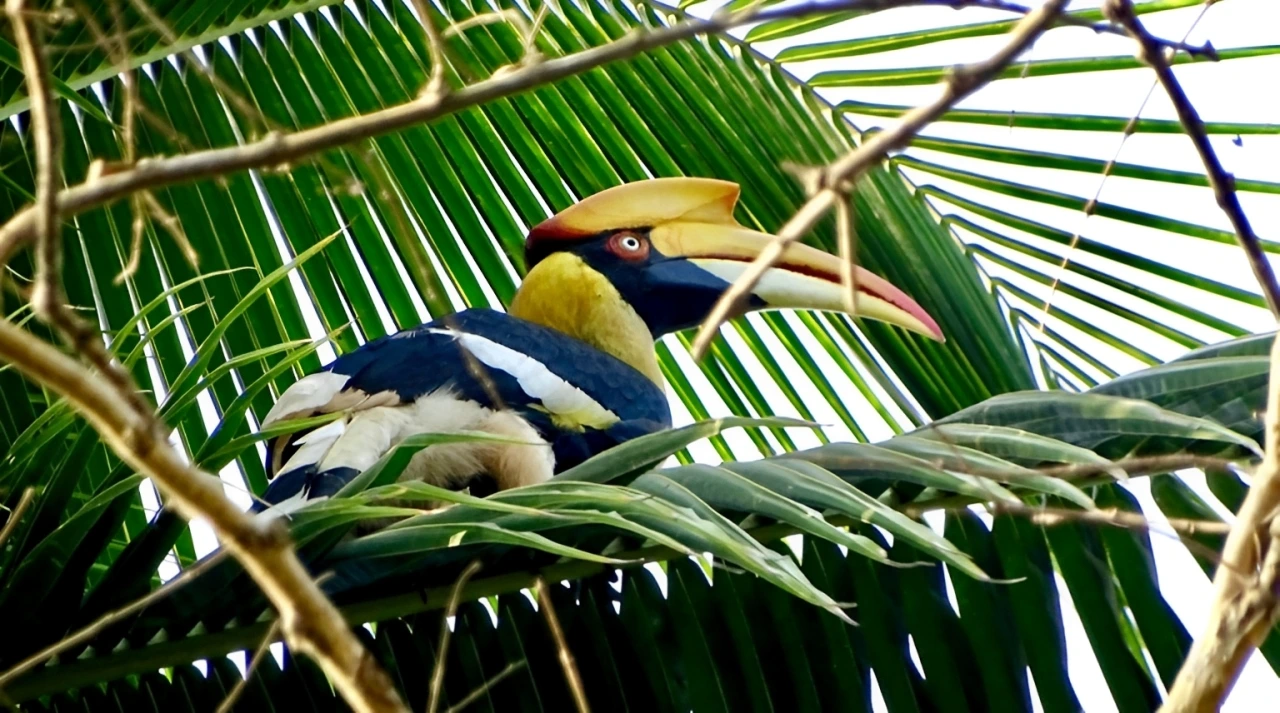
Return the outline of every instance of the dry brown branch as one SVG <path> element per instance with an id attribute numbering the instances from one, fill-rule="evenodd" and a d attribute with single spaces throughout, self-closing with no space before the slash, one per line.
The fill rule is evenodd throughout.
<path id="1" fill-rule="evenodd" d="M 123 89 L 121 133 L 122 159 L 111 167 L 131 166 L 135 160 L 137 151 L 136 128 L 136 119 L 141 118 L 151 127 L 184 150 L 190 150 L 194 145 L 188 138 L 169 123 L 166 117 L 161 117 L 142 103 L 138 96 L 137 74 L 138 68 L 131 64 L 128 37 L 138 31 L 146 32 L 148 28 L 122 30 L 124 22 L 119 4 L 121 0 L 110 0 L 108 7 L 112 17 L 112 28 L 110 34 L 98 21 L 92 10 L 84 0 L 75 0 L 74 4 L 80 18 L 94 40 L 86 45 L 105 52 L 113 66 L 122 67 L 119 75 Z"/>
<path id="2" fill-rule="evenodd" d="M 278 636 L 279 619 L 273 621 L 271 626 L 258 647 L 254 650 L 246 668 L 243 678 L 236 684 L 219 705 L 215 713 L 230 713 L 239 698 L 247 687 L 258 667 L 265 656 L 269 655 L 270 646 Z"/>
<path id="3" fill-rule="evenodd" d="M 144 237 L 146 225 L 145 212 L 141 197 L 141 191 L 130 196 L 132 218 L 131 223 L 131 236 L 128 257 L 120 272 L 113 280 L 113 284 L 120 285 L 135 275 L 140 265 Z"/>
<path id="4" fill-rule="evenodd" d="M 5 8 L 19 53 L 31 105 L 30 113 L 32 138 L 36 158 L 35 185 L 35 280 L 30 299 L 33 310 L 44 322 L 60 322 L 60 308 L 64 301 L 61 280 L 62 254 L 60 236 L 60 217 L 57 194 L 61 181 L 61 125 L 59 108 L 48 81 L 49 73 L 47 58 L 39 38 L 40 28 L 31 15 L 26 12 L 24 0 L 7 0 Z"/>
<path id="5" fill-rule="evenodd" d="M 137 69 L 133 68 L 121 74 L 121 80 L 125 90 L 122 111 L 122 130 L 123 160 L 126 165 L 132 165 L 136 159 L 136 111 L 139 104 L 137 82 Z M 126 63 L 129 55 L 129 43 L 125 35 L 126 29 L 118 0 L 107 0 L 113 24 L 113 31 L 110 42 L 112 62 Z M 85 17 L 87 26 L 92 28 L 97 23 L 92 11 L 84 7 L 81 14 Z"/>
<path id="6" fill-rule="evenodd" d="M 1280 614 L 1276 596 L 1280 582 L 1280 490 L 1280 339 L 1276 339 L 1271 351 L 1271 370 L 1265 426 L 1265 457 L 1255 472 L 1248 494 L 1237 515 L 1236 524 L 1228 536 L 1222 554 L 1222 566 L 1217 569 L 1214 579 L 1214 600 L 1206 629 L 1195 642 L 1181 668 L 1162 710 L 1168 713 L 1186 713 L 1217 710 L 1237 678 L 1246 659 L 1263 640 Z"/>
<path id="7" fill-rule="evenodd" d="M 12 510 L 4 526 L 0 530 L 0 551 L 4 550 L 3 546 L 12 535 L 34 499 L 35 489 L 29 486 L 23 492 L 17 504 Z M 4 678 L 0 676 L 0 688 L 2 688 Z"/>
<path id="8" fill-rule="evenodd" d="M 176 156 L 140 159 L 133 168 L 93 178 L 59 192 L 58 208 L 65 217 L 120 199 L 138 190 L 215 176 L 247 169 L 281 165 L 366 138 L 391 132 L 541 86 L 600 66 L 699 35 L 719 32 L 750 22 L 800 17 L 821 12 L 856 10 L 869 12 L 912 5 L 970 6 L 977 0 L 837 0 L 764 8 L 753 7 L 733 13 L 718 14 L 709 19 L 691 19 L 664 28 L 634 32 L 608 44 L 515 69 L 439 97 L 424 97 L 363 115 L 337 120 L 319 127 L 291 133 L 272 132 L 258 140 L 239 146 L 205 150 Z M 15 251 L 29 244 L 35 235 L 35 209 L 26 207 L 0 229 L 0 265 L 7 263 Z"/>
<path id="9" fill-rule="evenodd" d="M 1006 45 L 987 60 L 955 68 L 944 81 L 942 94 L 934 101 L 908 112 L 892 127 L 876 134 L 855 150 L 823 169 L 818 189 L 778 232 L 776 238 L 722 296 L 700 328 L 690 349 L 695 359 L 702 358 L 723 321 L 733 314 L 761 277 L 782 255 L 788 245 L 801 239 L 843 195 L 845 184 L 852 182 L 864 171 L 887 156 L 889 152 L 903 147 L 923 128 L 947 112 L 958 102 L 994 79 L 1058 19 L 1068 0 L 1047 0 L 1041 7 L 1030 13 L 1015 26 Z"/>
<path id="10" fill-rule="evenodd" d="M 91 640 L 108 627 L 133 615 L 151 605 L 167 597 L 225 559 L 226 551 L 218 551 L 186 570 L 157 589 L 121 608 L 108 612 L 89 624 L 20 662 L 0 675 L 0 696 L 10 682 L 63 652 Z"/>
<path id="11" fill-rule="evenodd" d="M 428 0 L 413 0 L 413 4 L 428 40 L 428 44 L 431 66 L 431 73 L 427 83 L 423 88 L 421 96 L 431 100 L 436 101 L 450 90 L 447 81 L 447 55 L 445 41 L 435 23 L 431 13 L 432 8 Z"/>
<path id="12" fill-rule="evenodd" d="M 33 140 L 36 146 L 37 174 L 34 225 L 38 270 L 32 301 L 33 310 L 52 325 L 107 378 L 100 378 L 75 360 L 10 323 L 0 319 L 0 356 L 32 379 L 69 399 L 123 461 L 154 480 L 170 497 L 170 505 L 186 518 L 201 517 L 210 522 L 226 550 L 239 559 L 279 612 L 285 636 L 295 650 L 315 658 L 350 705 L 357 711 L 405 711 L 387 676 L 370 657 L 296 557 L 286 530 L 280 522 L 256 520 L 240 510 L 223 495 L 220 479 L 189 466 L 168 443 L 149 406 L 144 403 L 127 372 L 113 361 L 99 336 L 67 307 L 61 290 L 60 269 L 61 242 L 58 195 L 60 126 L 36 29 L 22 11 L 22 0 L 8 0 L 6 6 L 24 69 L 31 105 Z"/>
<path id="13" fill-rule="evenodd" d="M 315 658 L 347 702 L 357 711 L 406 711 L 391 681 L 355 637 L 337 609 L 331 604 L 297 558 L 283 522 L 251 517 L 226 498 L 219 478 L 189 465 L 160 434 L 152 414 L 135 410 L 114 385 L 105 381 L 67 355 L 5 321 L 0 321 L 0 359 L 11 363 L 30 378 L 67 398 L 101 435 L 105 443 L 130 467 L 150 478 L 169 496 L 167 505 L 186 518 L 200 517 L 208 521 L 218 534 L 223 547 L 241 562 L 279 613 L 282 631 L 292 650 Z"/>
<path id="14" fill-rule="evenodd" d="M 430 683 L 427 713 L 437 713 L 443 685 L 448 648 L 451 636 L 448 620 L 455 617 L 461 598 L 462 591 L 466 584 L 481 568 L 481 562 L 473 559 L 459 576 L 453 586 L 443 618 L 441 631 Z"/>
<path id="15" fill-rule="evenodd" d="M 48 83 L 47 63 L 30 15 L 23 12 L 23 0 L 7 0 L 6 7 L 23 67 L 31 108 L 32 131 L 36 157 L 36 204 L 25 211 L 33 214 L 33 227 L 37 250 L 37 274 L 31 297 L 33 312 L 56 329 L 75 353 L 81 354 L 114 385 L 133 410 L 142 414 L 151 413 L 127 372 L 112 360 L 95 328 L 81 318 L 66 304 L 61 282 L 61 213 L 58 188 L 61 182 L 61 128 L 56 100 Z"/>
<path id="16" fill-rule="evenodd" d="M 445 713 L 460 713 L 486 693 L 508 677 L 526 666 L 526 660 L 521 660 L 510 664 L 456 704 L 447 709 Z"/>
<path id="17" fill-rule="evenodd" d="M 154 221 L 163 226 L 177 244 L 184 257 L 193 268 L 198 267 L 199 257 L 187 237 L 180 220 L 175 216 L 168 212 L 151 191 L 141 191 L 136 195 L 141 197 L 142 204 Z"/>
<path id="18" fill-rule="evenodd" d="M 581 677 L 555 611 L 546 580 L 540 577 L 536 581 L 534 586 L 540 610 L 543 614 L 558 651 L 558 657 L 569 688 L 573 695 L 578 713 L 589 713 L 590 709 Z"/>
<path id="19" fill-rule="evenodd" d="M 1185 131 L 1195 147 L 1204 165 L 1205 172 L 1218 204 L 1232 224 L 1237 240 L 1247 257 L 1273 316 L 1280 320 L 1280 287 L 1271 264 L 1238 199 L 1235 189 L 1234 176 L 1225 170 L 1212 147 L 1202 120 L 1175 75 L 1164 52 L 1164 45 L 1147 31 L 1135 13 L 1131 0 L 1107 0 L 1103 10 L 1113 22 L 1124 27 L 1139 46 L 1138 57 L 1153 69 L 1159 82 L 1167 93 Z"/>
<path id="20" fill-rule="evenodd" d="M 1101 463 L 1085 463 L 1046 467 L 1037 469 L 1043 474 L 1070 481 L 1082 479 L 1106 473 L 1113 470 L 1119 470 L 1131 476 L 1138 476 L 1165 473 L 1188 469 L 1226 468 L 1233 465 L 1242 465 L 1243 459 L 1232 459 L 1183 453 L 1177 454 L 1150 456 L 1140 456 Z"/>

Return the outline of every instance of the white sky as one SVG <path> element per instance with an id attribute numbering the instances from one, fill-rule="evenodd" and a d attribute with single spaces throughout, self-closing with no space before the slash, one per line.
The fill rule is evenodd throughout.
<path id="1" fill-rule="evenodd" d="M 1257 291 L 1243 256 L 1237 249 L 985 193 L 920 172 L 907 171 L 917 185 L 932 184 L 1036 220 L 1153 257 L 1206 276 Z M 1130 117 L 1154 80 L 1148 70 L 998 81 L 961 105 L 995 110 L 1075 112 Z M 1178 76 L 1206 120 L 1280 123 L 1280 58 L 1268 58 L 1177 68 Z M 937 123 L 924 132 L 928 135 L 1110 159 L 1121 142 L 1118 134 L 1089 134 Z M 1209 190 L 1112 178 L 1103 185 L 1102 200 L 1229 230 Z M 1229 0 L 1212 7 L 1190 37 L 1193 44 L 1209 39 L 1219 48 L 1273 43 L 1280 34 L 1280 7 L 1275 0 Z M 1153 532 L 1153 545 L 1165 596 L 1194 637 L 1200 633 L 1210 601 L 1209 583 L 1178 540 Z M 787 65 L 803 79 L 826 69 L 927 66 L 983 59 L 1003 40 L 998 37 L 967 40 L 854 58 Z M 1007 14 L 990 11 L 913 8 L 884 12 L 813 33 L 803 41 L 829 41 L 1006 18 Z M 1070 676 L 1087 712 L 1116 710 L 1064 585 L 1059 584 L 1070 653 Z M 1098 176 L 997 165 L 915 149 L 909 153 L 940 163 L 1086 197 L 1098 190 Z M 1072 258 L 1150 287 L 1257 332 L 1272 325 L 1265 310 L 1239 306 L 1075 253 Z M 1214 144 L 1227 168 L 1243 178 L 1280 180 L 1280 136 L 1247 136 L 1238 148 L 1226 137 L 1214 137 Z M 1125 142 L 1120 161 L 1199 172 L 1202 168 L 1189 142 L 1182 136 L 1137 135 Z M 1129 40 L 1072 28 L 1050 32 L 1027 56 L 1034 58 L 1130 54 Z M 1053 300 L 1164 360 L 1185 350 L 1164 338 L 1060 295 Z M 1254 658 L 1224 711 L 1251 711 L 1280 694 L 1280 681 L 1260 659 Z M 934 97 L 936 87 L 823 89 L 826 98 L 897 104 L 920 104 Z M 1070 281 L 1211 342 L 1223 339 L 1222 334 L 1155 309 L 1128 296 L 1068 276 Z M 1265 238 L 1280 239 L 1280 196 L 1247 194 L 1241 197 L 1257 232 Z M 1137 361 L 1052 319 L 1049 325 L 1088 345 L 1096 357 L 1122 373 L 1141 367 Z M 1180 38 L 1197 19 L 1199 7 L 1142 18 L 1154 33 Z M 841 393 L 857 393 L 828 356 L 794 317 L 787 318 Z M 672 351 L 715 416 L 728 412 L 678 344 L 669 338 Z M 863 398 L 847 401 L 859 424 L 873 442 L 894 433 Z M 781 414 L 795 413 L 774 383 L 752 360 L 743 360 L 771 405 Z M 820 422 L 831 424 L 840 420 L 802 375 L 793 380 Z M 1174 118 L 1168 99 L 1158 90 L 1141 116 L 1147 118 Z M 759 456 L 754 446 L 739 432 L 727 436 L 735 454 L 744 460 Z M 1163 521 L 1142 480 L 1130 486 L 1153 521 Z M 795 369 L 769 328 L 757 331 L 783 365 Z M 1007 271 L 992 269 L 991 274 L 1006 277 L 1041 297 L 1047 291 Z M 873 391 L 903 425 L 907 421 L 864 370 Z M 213 549 L 212 535 L 196 526 L 197 551 Z M 238 477 L 228 472 L 229 493 L 248 504 Z M 705 442 L 692 449 L 699 460 L 720 460 Z M 810 433 L 791 433 L 801 448 L 818 444 Z M 792 39 L 758 46 L 769 54 L 798 41 Z M 1195 475 L 1187 479 L 1212 504 L 1217 502 Z M 856 117 L 861 129 L 885 125 L 885 120 Z M 842 425 L 826 429 L 833 440 L 851 437 Z M 690 420 L 687 411 L 673 398 L 677 422 Z M 1036 246 L 1062 254 L 1062 247 L 1028 238 Z M 324 334 L 317 317 L 308 315 L 314 333 Z M 733 330 L 725 331 L 731 344 L 741 344 Z M 1072 9 L 1098 5 L 1077 0 Z M 705 15 L 716 5 L 710 4 L 694 11 Z M 216 423 L 212 408 L 204 409 L 207 418 Z M 959 212 L 940 204 L 942 212 Z"/>

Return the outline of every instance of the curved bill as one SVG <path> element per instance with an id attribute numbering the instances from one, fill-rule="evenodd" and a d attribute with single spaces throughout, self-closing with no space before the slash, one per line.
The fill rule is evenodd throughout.
<path id="1" fill-rule="evenodd" d="M 733 283 L 775 238 L 740 225 L 733 216 L 740 189 L 735 183 L 714 179 L 683 177 L 644 180 L 617 186 L 588 197 L 532 229 L 527 246 L 543 241 L 576 240 L 615 229 L 647 228 L 653 248 L 667 257 L 684 259 L 726 282 Z M 792 308 L 848 312 L 841 273 L 842 261 L 836 256 L 799 243 L 790 245 L 773 268 L 766 271 L 752 292 L 756 299 L 747 309 Z M 937 323 L 918 303 L 888 281 L 860 267 L 854 267 L 856 290 L 853 315 L 886 322 L 940 341 L 946 341 Z"/>
<path id="2" fill-rule="evenodd" d="M 848 312 L 839 256 L 797 243 L 789 246 L 775 265 L 764 273 L 751 293 L 763 304 L 756 309 L 793 308 Z M 776 238 L 736 225 L 673 221 L 655 227 L 649 235 L 655 249 L 670 257 L 682 257 L 729 283 L 735 282 L 749 267 L 755 259 Z M 854 275 L 856 286 L 853 315 L 893 324 L 941 342 L 946 339 L 936 321 L 917 303 L 904 292 L 884 279 L 863 268 L 855 266 Z"/>

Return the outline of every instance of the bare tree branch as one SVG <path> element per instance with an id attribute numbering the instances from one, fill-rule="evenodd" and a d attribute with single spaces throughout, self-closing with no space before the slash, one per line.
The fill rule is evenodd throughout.
<path id="1" fill-rule="evenodd" d="M 590 709 L 581 677 L 555 611 L 546 580 L 540 577 L 534 583 L 540 610 L 543 614 L 558 651 L 558 657 L 569 688 L 573 695 L 577 713 L 589 713 Z"/>
<path id="2" fill-rule="evenodd" d="M 270 646 L 277 638 L 279 626 L 279 619 L 273 621 L 266 635 L 253 652 L 246 668 L 243 678 L 236 684 L 219 705 L 214 713 L 230 713 L 241 695 L 250 682 L 258 667 L 265 656 L 269 655 Z"/>
<path id="3" fill-rule="evenodd" d="M 446 47 L 444 39 L 431 14 L 432 7 L 427 0 L 412 0 L 414 8 L 418 16 L 428 40 L 428 47 L 431 65 L 431 72 L 428 82 L 422 89 L 422 96 L 427 97 L 431 100 L 436 100 L 450 90 L 447 82 Z"/>
<path id="4" fill-rule="evenodd" d="M 3 546 L 13 534 L 25 513 L 30 506 L 34 499 L 35 489 L 29 486 L 23 492 L 17 504 L 10 513 L 2 529 L 0 527 L 0 550 L 3 550 Z M 0 688 L 2 688 L 3 678 L 0 678 Z"/>
<path id="5" fill-rule="evenodd" d="M 168 505 L 187 519 L 199 517 L 208 521 L 219 536 L 223 547 L 239 560 L 277 610 L 285 638 L 293 650 L 315 659 L 350 705 L 357 711 L 406 711 L 392 682 L 359 642 L 338 610 L 330 603 L 298 559 L 284 524 L 278 519 L 255 518 L 241 510 L 225 496 L 220 478 L 189 465 L 162 436 L 151 413 L 139 413 L 123 398 L 120 391 L 62 352 L 6 321 L 0 320 L 0 359 L 13 364 L 28 377 L 67 398 L 102 436 L 103 440 L 128 466 L 153 479 L 169 497 Z"/>
<path id="6" fill-rule="evenodd" d="M 1132 477 L 1171 472 L 1188 469 L 1226 468 L 1233 465 L 1242 466 L 1245 459 L 1233 459 L 1184 453 L 1166 455 L 1140 456 L 1105 462 L 1069 464 L 1036 469 L 1042 474 L 1070 481 L 1075 481 L 1116 470 L 1120 470 Z"/>
<path id="7" fill-rule="evenodd" d="M 874 11 L 914 5 L 972 6 L 981 0 L 837 0 L 824 2 L 816 1 L 761 9 L 755 6 L 733 13 L 719 13 L 708 20 L 692 19 L 662 28 L 635 32 L 605 45 L 498 73 L 486 80 L 440 96 L 424 96 L 399 105 L 292 133 L 272 132 L 258 140 L 243 145 L 199 151 L 165 158 L 143 158 L 133 168 L 93 178 L 59 192 L 57 206 L 64 218 L 124 197 L 136 191 L 249 169 L 280 165 L 353 142 L 426 122 L 500 98 L 510 96 L 617 61 L 699 35 L 719 32 L 750 22 L 782 19 L 847 10 Z M 36 209 L 27 207 L 0 228 L 0 265 L 6 264 L 16 250 L 30 243 L 35 235 Z"/>
<path id="8" fill-rule="evenodd" d="M 36 265 L 35 280 L 30 299 L 34 312 L 42 319 L 49 322 L 60 321 L 57 314 L 65 301 L 60 280 L 62 261 L 60 234 L 60 215 L 57 196 L 61 181 L 61 132 L 60 109 L 48 81 L 49 73 L 47 58 L 39 38 L 40 29 L 31 14 L 26 11 L 24 0 L 7 0 L 5 10 L 12 28 L 26 82 L 30 104 L 31 130 L 36 160 L 34 220 Z"/>
<path id="9" fill-rule="evenodd" d="M 993 514 L 1010 514 L 1025 517 L 1032 523 L 1043 526 L 1052 526 L 1069 522 L 1082 522 L 1105 525 L 1128 529 L 1152 529 L 1152 523 L 1143 514 L 1112 508 L 1093 510 L 1079 510 L 1021 505 L 997 501 L 992 507 Z M 1181 518 L 1166 518 L 1169 528 L 1176 532 L 1188 535 L 1205 534 L 1228 534 L 1231 526 L 1222 522 Z"/>
<path id="10" fill-rule="evenodd" d="M 802 239 L 842 196 L 844 183 L 853 181 L 864 171 L 887 156 L 889 152 L 904 147 L 924 127 L 947 112 L 958 102 L 994 79 L 1058 19 L 1068 0 L 1047 0 L 1043 5 L 1020 21 L 1011 33 L 1007 44 L 987 60 L 955 68 L 944 81 L 942 94 L 935 101 L 906 113 L 896 125 L 875 135 L 852 152 L 826 167 L 819 182 L 819 188 L 779 231 L 776 238 L 722 296 L 700 328 L 691 348 L 694 359 L 701 358 L 724 321 L 733 313 L 767 270 L 781 258 L 787 246 Z"/>
<path id="11" fill-rule="evenodd" d="M 1207 627 L 1192 647 L 1161 710 L 1167 713 L 1186 713 L 1218 710 L 1252 651 L 1263 641 L 1280 615 L 1276 592 L 1280 590 L 1280 496 L 1280 338 L 1272 346 L 1268 405 L 1265 422 L 1265 456 L 1255 473 L 1247 496 L 1238 513 L 1235 526 L 1228 536 L 1222 554 L 1222 563 L 1214 577 L 1214 600 Z"/>
<path id="12" fill-rule="evenodd" d="M 1138 57 L 1153 69 L 1169 97 L 1188 136 L 1194 145 L 1205 167 L 1205 172 L 1218 204 L 1232 224 L 1238 241 L 1246 255 L 1273 315 L 1280 321 L 1280 287 L 1271 264 L 1240 204 L 1235 189 L 1234 176 L 1225 170 L 1212 147 L 1204 123 L 1175 76 L 1164 51 L 1163 45 L 1148 32 L 1136 15 L 1131 0 L 1107 0 L 1103 10 L 1113 22 L 1126 28 L 1139 47 Z"/>
<path id="13" fill-rule="evenodd" d="M 453 587 L 445 612 L 436 653 L 436 661 L 434 665 L 430 682 L 427 713 L 437 713 L 443 686 L 447 655 L 451 632 L 447 620 L 454 617 L 460 602 L 462 589 L 466 584 L 481 568 L 481 563 L 477 560 L 472 560 L 459 576 Z"/>

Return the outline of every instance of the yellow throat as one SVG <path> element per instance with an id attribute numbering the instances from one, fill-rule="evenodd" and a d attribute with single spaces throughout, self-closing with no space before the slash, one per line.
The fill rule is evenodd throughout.
<path id="1" fill-rule="evenodd" d="M 589 266 L 574 254 L 561 252 L 547 257 L 531 270 L 517 292 L 510 308 L 511 315 L 551 328 L 583 341 L 598 349 L 614 356 L 638 370 L 661 388 L 664 382 L 655 357 L 653 338 L 646 324 L 604 275 Z"/>

